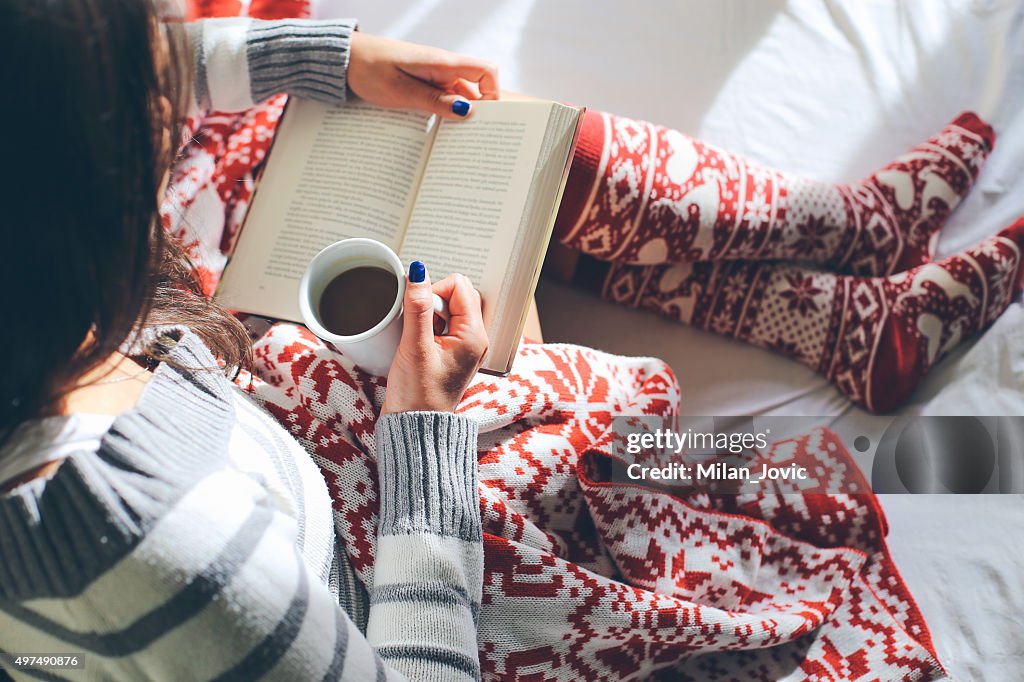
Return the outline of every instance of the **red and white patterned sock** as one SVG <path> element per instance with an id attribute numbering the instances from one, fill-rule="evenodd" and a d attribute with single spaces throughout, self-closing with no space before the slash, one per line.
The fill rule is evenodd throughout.
<path id="1" fill-rule="evenodd" d="M 185 3 L 187 20 L 194 20 L 200 18 L 247 16 L 265 20 L 276 19 L 309 17 L 311 12 L 310 0 L 249 0 L 245 3 L 241 0 L 189 0 Z"/>
<path id="2" fill-rule="evenodd" d="M 775 170 L 730 154 L 665 127 L 599 112 L 587 112 L 555 232 L 564 244 L 602 260 L 645 265 L 672 262 L 711 260 L 796 260 L 822 264 L 835 271 L 865 275 L 883 275 L 904 270 L 931 261 L 939 228 L 972 185 L 995 140 L 992 129 L 973 113 L 962 114 L 936 135 L 862 181 L 844 185 L 828 184 Z"/>
<path id="3" fill-rule="evenodd" d="M 1024 217 L 999 234 L 955 256 L 888 277 L 858 277 L 804 268 L 798 265 L 744 261 L 643 266 L 613 264 L 605 282 L 603 295 L 613 301 L 654 311 L 696 327 L 781 352 L 815 369 L 855 402 L 874 412 L 887 412 L 903 403 L 932 366 L 961 342 L 991 324 L 1021 292 L 1021 254 L 1024 249 Z"/>

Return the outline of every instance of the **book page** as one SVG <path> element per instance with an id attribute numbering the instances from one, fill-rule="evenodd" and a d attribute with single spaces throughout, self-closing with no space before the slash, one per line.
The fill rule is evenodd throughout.
<path id="1" fill-rule="evenodd" d="M 483 295 L 486 320 L 489 324 L 510 264 L 510 253 L 521 222 L 548 120 L 551 102 L 474 102 L 474 115 L 466 121 L 444 121 L 439 127 L 413 209 L 400 255 L 404 261 L 419 260 L 426 262 L 433 282 L 455 271 L 467 275 Z"/>
<path id="2" fill-rule="evenodd" d="M 497 368 L 512 362 L 528 311 L 526 303 L 535 290 L 539 273 L 552 232 L 567 172 L 576 129 L 582 113 L 576 108 L 552 103 L 547 128 L 533 174 L 533 180 L 516 238 L 509 252 L 507 277 L 495 304 L 496 315 L 489 333 L 493 351 L 487 359 L 490 366 Z M 509 354 L 503 359 L 497 355 L 502 352 Z"/>
<path id="3" fill-rule="evenodd" d="M 243 231 L 216 297 L 231 308 L 296 321 L 299 316 L 297 301 L 299 281 L 310 260 L 325 246 L 349 237 L 370 237 L 397 249 L 410 213 L 418 181 L 428 154 L 433 133 L 427 114 L 379 108 L 357 102 L 336 108 L 311 101 L 291 99 Z"/>

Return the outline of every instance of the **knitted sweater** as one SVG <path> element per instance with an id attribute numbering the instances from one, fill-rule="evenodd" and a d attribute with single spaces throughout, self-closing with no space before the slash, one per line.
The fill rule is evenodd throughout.
<path id="1" fill-rule="evenodd" d="M 0 665 L 16 679 L 272 679 L 289 680 L 478 679 L 475 624 L 481 596 L 482 542 L 476 491 L 476 424 L 464 418 L 439 412 L 382 416 L 375 430 L 381 508 L 372 585 L 367 596 L 346 560 L 342 539 L 333 536 L 326 485 L 293 438 L 216 371 L 175 368 L 216 366 L 207 348 L 187 330 L 176 330 L 172 361 L 159 366 L 133 409 L 117 417 L 96 448 L 70 453 L 51 478 L 34 480 L 0 496 Z M 215 20 L 190 28 L 196 50 L 198 102 L 218 108 L 240 108 L 277 89 L 303 94 L 326 92 L 343 101 L 349 22 Z M 84 668 L 19 670 L 10 665 L 7 654 L 78 653 Z M 246 76 L 246 92 L 227 76 L 231 62 Z M 256 72 L 279 72 L 281 87 L 266 85 Z"/>
<path id="2" fill-rule="evenodd" d="M 448 413 L 410 413 L 381 417 L 375 431 L 380 488 L 380 517 L 368 625 L 364 634 L 345 609 L 359 609 L 337 577 L 351 574 L 343 552 L 324 554 L 311 545 L 326 544 L 307 528 L 302 504 L 330 505 L 322 477 L 314 494 L 295 494 L 314 483 L 286 473 L 305 452 L 264 412 L 262 428 L 237 434 L 242 394 L 215 370 L 180 370 L 165 362 L 159 366 L 134 408 L 117 418 L 95 452 L 82 450 L 66 458 L 50 480 L 37 479 L 0 496 L 0 650 L 10 654 L 79 653 L 85 669 L 51 670 L 47 678 L 140 680 L 267 679 L 294 680 L 472 679 L 478 677 L 475 622 L 480 600 L 482 567 L 480 517 L 476 500 L 475 423 Z M 181 331 L 170 359 L 187 367 L 212 367 L 213 358 L 195 335 Z M 8 670 L 16 679 L 36 677 L 29 671 Z M 268 456 L 277 466 L 260 467 L 259 458 Z"/>
<path id="3" fill-rule="evenodd" d="M 272 95 L 280 92 L 330 103 L 342 103 L 346 100 L 347 73 L 351 35 L 356 28 L 355 20 L 306 20 L 296 19 L 264 21 L 247 18 L 205 19 L 185 25 L 194 55 L 195 77 L 194 96 L 199 107 L 222 111 L 241 111 Z"/>

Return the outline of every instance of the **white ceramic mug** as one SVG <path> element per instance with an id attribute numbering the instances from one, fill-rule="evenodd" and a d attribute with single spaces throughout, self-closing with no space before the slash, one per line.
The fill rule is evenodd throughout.
<path id="1" fill-rule="evenodd" d="M 310 262 L 301 280 L 299 290 L 299 305 L 303 320 L 308 329 L 321 339 L 337 349 L 366 371 L 379 376 L 385 376 L 390 368 L 401 338 L 406 280 L 405 269 L 397 254 L 383 243 L 368 238 L 351 238 L 331 244 L 318 253 Z M 389 311 L 379 323 L 362 333 L 345 336 L 332 333 L 323 326 L 319 312 L 319 307 L 325 288 L 338 275 L 354 268 L 368 266 L 378 267 L 393 272 L 398 280 L 398 288 L 396 298 Z M 448 311 L 446 302 L 434 293 L 434 313 L 447 321 Z"/>

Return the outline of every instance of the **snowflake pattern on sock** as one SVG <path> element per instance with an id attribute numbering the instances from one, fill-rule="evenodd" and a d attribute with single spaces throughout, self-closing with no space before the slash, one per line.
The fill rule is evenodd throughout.
<path id="1" fill-rule="evenodd" d="M 1024 244 L 1024 218 L 996 236 L 941 262 L 925 264 L 909 271 L 883 278 L 840 275 L 787 263 L 763 263 L 747 261 L 649 266 L 613 265 L 606 278 L 602 294 L 607 299 L 630 306 L 643 308 L 694 326 L 785 354 L 815 369 L 853 401 L 874 412 L 887 412 L 905 400 L 932 366 L 965 339 L 975 335 L 996 320 L 1020 292 L 1021 249 Z"/>
<path id="2" fill-rule="evenodd" d="M 782 172 L 737 156 L 679 132 L 642 121 L 589 111 L 570 174 L 569 194 L 558 217 L 558 233 L 564 244 L 602 260 L 647 265 L 685 261 L 736 260 L 793 260 L 813 262 L 849 274 L 884 275 L 931 261 L 939 228 L 972 185 L 995 139 L 990 127 L 972 114 L 963 114 L 937 134 L 862 181 L 844 185 L 829 184 Z"/>

